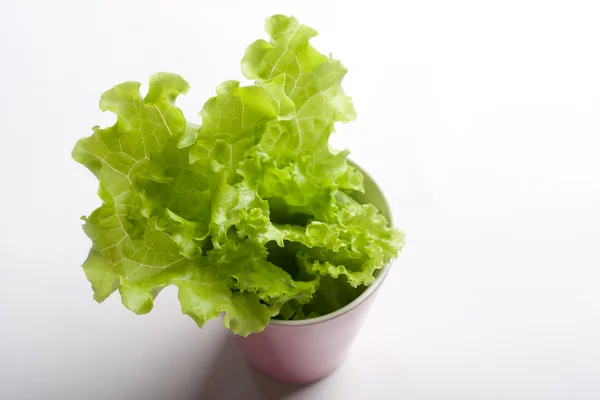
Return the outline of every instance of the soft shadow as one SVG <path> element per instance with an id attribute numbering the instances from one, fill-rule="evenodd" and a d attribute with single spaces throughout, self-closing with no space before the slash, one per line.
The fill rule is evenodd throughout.
<path id="1" fill-rule="evenodd" d="M 224 342 L 222 348 L 208 372 L 201 380 L 200 388 L 194 399 L 203 400 L 229 400 L 233 399 L 256 400 L 275 400 L 284 399 L 293 394 L 303 390 L 307 385 L 296 385 L 286 384 L 272 380 L 262 375 L 251 368 L 240 351 L 232 338 L 228 337 Z"/>

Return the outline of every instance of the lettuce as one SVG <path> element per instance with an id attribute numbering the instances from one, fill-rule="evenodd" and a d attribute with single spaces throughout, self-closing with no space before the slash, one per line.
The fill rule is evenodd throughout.
<path id="1" fill-rule="evenodd" d="M 142 98 L 138 82 L 124 82 L 103 93 L 99 108 L 116 114 L 117 122 L 109 128 L 94 127 L 92 135 L 79 140 L 73 150 L 73 158 L 91 171 L 99 181 L 98 194 L 103 204 L 84 219 L 83 228 L 93 245 L 82 267 L 94 290 L 94 298 L 100 303 L 118 289 L 124 306 L 138 314 L 149 313 L 160 290 L 169 285 L 177 286 L 182 310 L 201 327 L 207 321 L 222 315 L 225 326 L 242 336 L 263 330 L 272 318 L 301 319 L 330 313 L 349 303 L 374 281 L 375 272 L 396 256 L 403 244 L 403 233 L 393 228 L 373 204 L 360 204 L 352 194 L 364 191 L 363 174 L 347 161 L 348 151 L 332 151 L 328 143 L 336 122 L 349 122 L 355 118 L 355 109 L 340 85 L 347 71 L 340 62 L 317 52 L 308 42 L 317 33 L 292 18 L 277 15 L 266 20 L 266 29 L 272 41 L 257 40 L 249 46 L 241 62 L 243 75 L 255 83 L 242 87 L 238 81 L 223 82 L 201 110 L 202 126 L 188 122 L 174 101 L 190 88 L 187 82 L 177 74 L 161 73 L 151 76 L 148 93 Z"/>

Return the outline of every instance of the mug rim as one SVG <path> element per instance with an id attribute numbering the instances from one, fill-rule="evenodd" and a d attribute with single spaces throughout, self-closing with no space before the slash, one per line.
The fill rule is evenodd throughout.
<path id="1" fill-rule="evenodd" d="M 294 326 L 305 326 L 323 323 L 337 318 L 342 316 L 356 308 L 367 300 L 380 287 L 387 275 L 395 259 L 392 259 L 382 267 L 374 281 L 364 292 L 351 302 L 345 306 L 333 312 L 318 317 L 299 320 L 283 320 L 271 319 L 268 326 L 273 325 L 293 327 Z M 386 197 L 382 189 L 372 177 L 358 165 L 350 160 L 348 162 L 360 170 L 371 182 L 378 190 L 389 215 L 389 224 L 393 225 L 393 216 Z"/>
<path id="2" fill-rule="evenodd" d="M 392 260 L 379 270 L 380 272 L 373 283 L 359 296 L 347 305 L 333 312 L 318 317 L 299 320 L 283 320 L 271 319 L 268 325 L 289 326 L 289 327 L 296 326 L 305 326 L 323 323 L 337 318 L 342 316 L 356 308 L 366 301 L 381 286 L 389 271 L 394 260 Z"/>

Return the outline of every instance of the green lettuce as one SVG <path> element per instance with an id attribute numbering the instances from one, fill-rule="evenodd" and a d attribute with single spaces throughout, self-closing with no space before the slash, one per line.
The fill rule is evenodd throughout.
<path id="1" fill-rule="evenodd" d="M 177 286 L 182 310 L 201 327 L 207 321 L 222 315 L 225 326 L 240 336 L 262 331 L 272 318 L 301 319 L 327 314 L 348 304 L 374 281 L 375 273 L 398 254 L 403 244 L 403 234 L 392 226 L 373 204 L 360 204 L 352 194 L 364 192 L 363 174 L 347 161 L 348 151 L 334 151 L 328 144 L 336 122 L 346 123 L 356 118 L 352 102 L 340 85 L 347 71 L 340 62 L 321 54 L 308 43 L 317 33 L 292 18 L 276 15 L 265 21 L 271 41 L 257 40 L 249 46 L 241 62 L 243 75 L 255 82 L 242 87 L 238 81 L 223 82 L 201 110 L 201 126 L 188 122 L 174 101 L 190 88 L 187 82 L 177 74 L 159 73 L 150 78 L 148 93 L 142 97 L 138 82 L 123 82 L 102 94 L 99 108 L 116 114 L 117 122 L 109 128 L 94 127 L 92 135 L 78 141 L 71 155 L 97 177 L 102 205 L 85 218 L 83 228 L 93 245 L 82 267 L 99 303 L 118 290 L 125 307 L 138 314 L 149 313 L 160 290 L 169 285 Z"/>

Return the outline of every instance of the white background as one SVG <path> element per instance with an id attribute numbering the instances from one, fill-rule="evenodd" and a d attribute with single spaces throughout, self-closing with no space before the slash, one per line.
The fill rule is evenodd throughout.
<path id="1" fill-rule="evenodd" d="M 5 1 L 0 6 L 0 223 L 0 399 L 15 399 L 600 399 L 600 13 L 592 1 L 295 1 L 102 1 Z M 100 93 L 125 79 L 145 82 L 153 71 L 179 72 L 192 84 L 192 91 L 178 102 L 188 116 L 195 115 L 220 81 L 242 78 L 238 64 L 248 43 L 264 37 L 263 20 L 273 13 L 292 14 L 321 33 L 313 45 L 341 60 L 349 70 L 344 86 L 354 100 L 359 116 L 355 123 L 339 126 L 334 145 L 351 149 L 353 157 L 374 176 L 390 198 L 398 225 L 408 234 L 406 248 L 392 270 L 345 365 L 328 379 L 302 389 L 276 384 L 251 372 L 230 342 L 218 320 L 201 330 L 179 310 L 175 290 L 163 291 L 152 314 L 137 317 L 122 306 L 117 295 L 98 306 L 80 267 L 90 246 L 78 218 L 98 206 L 95 177 L 69 157 L 76 139 L 90 134 L 92 125 L 111 125 L 113 118 L 97 110 Z"/>

